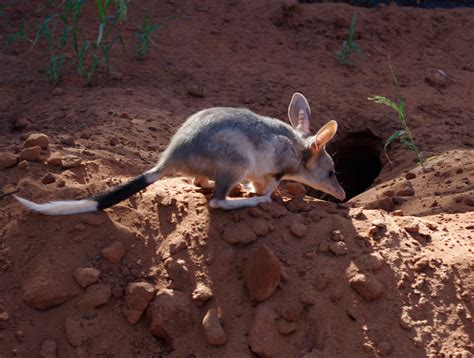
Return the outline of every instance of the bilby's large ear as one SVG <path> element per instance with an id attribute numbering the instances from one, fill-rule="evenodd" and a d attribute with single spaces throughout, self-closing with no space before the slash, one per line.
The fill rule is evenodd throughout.
<path id="1" fill-rule="evenodd" d="M 302 94 L 298 93 L 294 93 L 291 100 L 290 104 L 288 108 L 288 114 L 291 125 L 297 130 L 305 134 L 309 134 L 309 119 L 311 112 L 309 105 L 306 99 Z"/>
<path id="2" fill-rule="evenodd" d="M 311 144 L 311 152 L 315 153 L 319 151 L 333 138 L 336 133 L 337 129 L 337 123 L 335 120 L 331 120 L 322 127 L 317 133 L 314 137 Z"/>

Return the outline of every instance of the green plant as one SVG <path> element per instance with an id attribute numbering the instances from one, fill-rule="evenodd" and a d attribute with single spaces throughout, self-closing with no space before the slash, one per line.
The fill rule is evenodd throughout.
<path id="1" fill-rule="evenodd" d="M 107 15 L 107 11 L 113 0 L 96 0 L 96 3 L 99 15 L 99 34 L 96 43 L 96 47 L 101 49 L 105 62 L 107 80 L 110 78 L 110 52 L 117 40 L 119 40 L 123 46 L 123 41 L 117 27 L 118 23 L 126 18 L 127 10 L 125 0 L 116 0 L 114 1 L 117 11 L 114 15 Z"/>
<path id="2" fill-rule="evenodd" d="M 12 33 L 7 36 L 6 42 L 6 46 L 9 47 L 15 43 L 20 42 L 25 42 L 30 41 L 27 34 L 25 29 L 25 25 L 24 21 L 22 21 L 19 26 L 19 30 L 16 32 Z"/>
<path id="3" fill-rule="evenodd" d="M 343 46 L 342 51 L 335 52 L 340 64 L 356 65 L 353 61 L 348 59 L 348 56 L 353 52 L 360 54 L 361 51 L 357 44 L 354 41 L 355 30 L 356 20 L 356 15 L 354 14 L 352 18 L 351 24 L 348 35 L 347 39 L 343 41 Z"/>
<path id="4" fill-rule="evenodd" d="M 73 49 L 76 55 L 80 54 L 79 53 L 79 39 L 80 29 L 78 25 L 78 20 L 80 15 L 81 7 L 85 4 L 86 0 L 66 0 L 64 7 L 64 11 L 62 15 L 60 15 L 66 30 L 72 34 Z M 71 19 L 68 18 L 71 17 Z"/>
<path id="5" fill-rule="evenodd" d="M 148 15 L 144 16 L 142 25 L 140 29 L 136 33 L 137 39 L 137 43 L 135 49 L 136 54 L 139 59 L 144 59 L 148 55 L 151 43 L 154 43 L 151 39 L 151 35 L 159 29 L 161 28 L 161 24 L 152 24 L 151 16 Z"/>
<path id="6" fill-rule="evenodd" d="M 37 33 L 33 42 L 32 47 L 36 45 L 40 38 L 43 37 L 46 39 L 49 56 L 48 64 L 45 72 L 55 86 L 59 80 L 60 72 L 65 58 L 64 49 L 67 43 L 68 33 L 67 29 L 64 30 L 59 42 L 59 46 L 56 46 L 54 36 L 56 28 L 55 24 L 51 27 L 52 20 L 56 18 L 57 14 L 53 14 L 46 17 Z"/>
<path id="7" fill-rule="evenodd" d="M 407 118 L 404 100 L 400 93 L 400 87 L 392 65 L 389 59 L 389 65 L 391 73 L 397 92 L 397 102 L 383 96 L 375 96 L 368 98 L 370 100 L 376 103 L 383 104 L 393 109 L 397 112 L 400 122 L 403 128 L 398 130 L 385 141 L 384 150 L 385 155 L 389 162 L 390 162 L 387 152 L 387 148 L 394 140 L 399 139 L 400 141 L 406 148 L 415 152 L 418 161 L 424 170 L 424 160 L 415 143 L 410 129 L 407 122 Z"/>

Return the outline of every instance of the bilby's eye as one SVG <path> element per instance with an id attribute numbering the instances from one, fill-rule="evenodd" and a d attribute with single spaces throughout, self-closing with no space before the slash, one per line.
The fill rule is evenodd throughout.
<path id="1" fill-rule="evenodd" d="M 328 176 L 330 177 L 328 178 L 331 178 L 335 176 L 335 174 L 333 170 L 330 171 Z"/>

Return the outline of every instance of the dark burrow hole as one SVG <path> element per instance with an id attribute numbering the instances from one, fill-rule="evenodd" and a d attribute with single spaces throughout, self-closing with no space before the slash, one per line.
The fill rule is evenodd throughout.
<path id="1" fill-rule="evenodd" d="M 367 190 L 372 184 L 379 174 L 383 166 L 380 158 L 383 148 L 383 144 L 380 138 L 376 136 L 369 130 L 350 133 L 341 139 L 334 141 L 328 145 L 327 151 L 332 157 L 335 163 L 335 169 L 338 180 L 346 192 L 346 201 Z M 314 190 L 310 190 L 309 194 L 316 197 L 331 201 L 338 201 L 330 195 Z"/>

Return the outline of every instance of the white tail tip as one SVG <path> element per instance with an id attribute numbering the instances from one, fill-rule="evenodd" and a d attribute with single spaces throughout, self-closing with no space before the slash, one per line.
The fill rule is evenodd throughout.
<path id="1" fill-rule="evenodd" d="M 15 198 L 24 206 L 29 209 L 29 210 L 47 215 L 65 215 L 97 211 L 97 202 L 93 200 L 87 199 L 83 200 L 71 201 L 56 201 L 50 202 L 43 204 L 37 204 L 23 198 L 14 195 Z"/>

